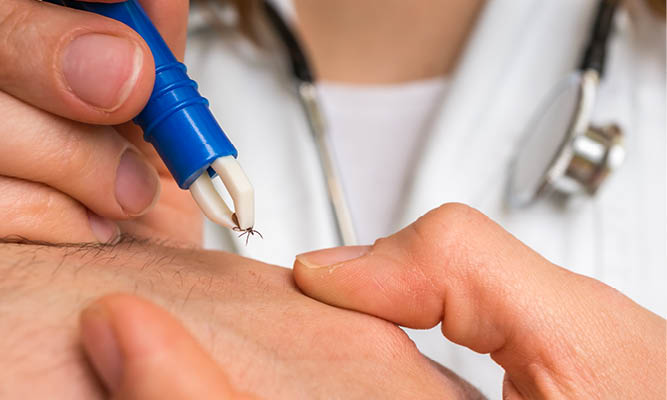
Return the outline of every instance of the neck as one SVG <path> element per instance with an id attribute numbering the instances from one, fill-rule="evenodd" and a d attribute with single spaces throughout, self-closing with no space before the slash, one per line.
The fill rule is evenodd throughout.
<path id="1" fill-rule="evenodd" d="M 364 84 L 389 84 L 431 78 L 449 74 L 455 66 L 460 52 L 481 8 L 484 0 L 422 0 L 416 1 L 394 0 L 342 0 L 332 1 L 294 0 L 297 17 L 297 28 L 319 79 L 338 82 Z"/>

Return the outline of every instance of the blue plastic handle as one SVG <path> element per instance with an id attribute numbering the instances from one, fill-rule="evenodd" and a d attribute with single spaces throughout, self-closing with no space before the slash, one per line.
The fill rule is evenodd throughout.
<path id="1" fill-rule="evenodd" d="M 144 130 L 144 139 L 154 146 L 174 178 L 182 189 L 188 189 L 194 180 L 207 170 L 216 158 L 232 155 L 237 158 L 237 151 L 225 134 L 210 111 L 208 101 L 198 93 L 196 82 L 188 77 L 185 65 L 178 61 L 142 8 L 136 0 L 130 0 L 119 3 L 94 3 L 66 0 L 45 0 L 49 2 L 99 14 L 119 21 L 129 26 L 142 36 L 152 52 L 156 69 L 156 78 L 152 94 L 145 108 L 134 120 Z"/>

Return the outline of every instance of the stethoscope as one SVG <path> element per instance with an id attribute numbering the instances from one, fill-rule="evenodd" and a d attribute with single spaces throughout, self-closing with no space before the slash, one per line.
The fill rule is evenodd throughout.
<path id="1" fill-rule="evenodd" d="M 613 124 L 602 127 L 595 126 L 591 122 L 599 82 L 603 76 L 607 45 L 619 0 L 600 0 L 594 21 L 592 32 L 579 68 L 557 85 L 544 101 L 528 126 L 510 167 L 507 186 L 507 204 L 513 208 L 525 207 L 534 203 L 540 198 L 552 194 L 569 197 L 579 194 L 594 195 L 602 183 L 624 160 L 623 134 L 618 126 Z M 304 109 L 320 158 L 322 170 L 328 187 L 331 211 L 336 221 L 339 242 L 348 245 L 356 244 L 356 235 L 340 177 L 332 156 L 331 147 L 317 95 L 314 76 L 305 53 L 296 37 L 269 0 L 264 0 L 263 5 L 266 16 L 286 50 L 300 101 Z"/>
<path id="2" fill-rule="evenodd" d="M 336 222 L 338 242 L 347 246 L 357 244 L 356 233 L 338 169 L 332 156 L 332 150 L 328 135 L 324 118 L 318 98 L 314 75 L 302 47 L 294 34 L 274 7 L 270 1 L 264 0 L 263 5 L 266 16 L 283 44 L 287 52 L 299 99 L 304 109 L 315 144 L 318 150 L 319 158 L 322 170 L 328 189 L 330 209 Z"/>
<path id="3" fill-rule="evenodd" d="M 539 198 L 554 194 L 561 199 L 569 199 L 578 194 L 593 196 L 613 170 L 622 164 L 625 154 L 622 130 L 615 124 L 596 126 L 591 123 L 599 83 L 603 76 L 607 46 L 619 0 L 600 0 L 590 37 L 579 69 L 568 76 L 552 90 L 537 110 L 522 139 L 522 143 L 512 162 L 507 187 L 507 204 L 513 208 L 522 208 L 535 203 Z"/>

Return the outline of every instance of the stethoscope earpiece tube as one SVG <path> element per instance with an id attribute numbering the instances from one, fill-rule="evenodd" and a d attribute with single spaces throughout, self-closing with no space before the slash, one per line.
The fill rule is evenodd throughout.
<path id="1" fill-rule="evenodd" d="M 603 76 L 608 40 L 613 26 L 614 16 L 620 0 L 600 0 L 597 11 L 593 28 L 590 39 L 586 48 L 580 67 L 581 71 L 594 70 L 598 72 L 599 77 Z"/>
<path id="2" fill-rule="evenodd" d="M 266 16 L 280 38 L 288 52 L 293 74 L 296 79 L 303 82 L 313 83 L 315 79 L 309 64 L 308 60 L 297 39 L 273 5 L 268 1 L 263 1 L 263 5 Z"/>
<path id="3" fill-rule="evenodd" d="M 320 105 L 315 84 L 315 77 L 309 64 L 307 56 L 296 36 L 270 1 L 264 0 L 263 5 L 266 18 L 285 47 L 296 84 L 297 93 L 304 109 L 319 156 L 322 171 L 329 195 L 329 203 L 332 215 L 335 219 L 339 244 L 348 246 L 357 244 L 357 237 L 350 210 L 336 163 L 328 136 L 323 114 Z"/>

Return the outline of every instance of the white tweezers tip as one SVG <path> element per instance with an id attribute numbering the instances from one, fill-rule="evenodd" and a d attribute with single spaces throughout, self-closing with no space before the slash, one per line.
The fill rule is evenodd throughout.
<path id="1" fill-rule="evenodd" d="M 211 166 L 220 177 L 234 204 L 234 212 L 232 212 L 216 190 L 210 177 L 205 171 L 190 187 L 191 194 L 205 215 L 214 222 L 231 229 L 237 228 L 243 230 L 254 227 L 254 190 L 247 177 L 237 160 L 232 155 L 216 159 Z"/>

